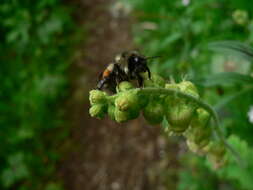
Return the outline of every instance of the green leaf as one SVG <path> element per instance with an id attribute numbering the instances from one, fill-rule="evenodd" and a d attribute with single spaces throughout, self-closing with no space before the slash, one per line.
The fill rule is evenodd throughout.
<path id="1" fill-rule="evenodd" d="M 248 61 L 253 61 L 253 48 L 248 45 L 245 44 L 237 41 L 221 41 L 219 42 L 213 42 L 208 44 L 208 48 L 211 50 L 218 52 L 222 52 L 231 54 L 236 55 L 245 59 L 250 60 Z"/>
<path id="2" fill-rule="evenodd" d="M 196 80 L 195 82 L 199 85 L 207 87 L 218 86 L 218 85 L 229 86 L 237 84 L 246 84 L 253 85 L 253 77 L 249 76 L 250 75 L 245 75 L 233 72 L 224 72 L 222 73 L 221 73 L 210 75 L 205 78 Z"/>

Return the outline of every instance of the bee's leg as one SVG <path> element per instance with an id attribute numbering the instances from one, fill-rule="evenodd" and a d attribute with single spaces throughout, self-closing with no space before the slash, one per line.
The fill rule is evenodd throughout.
<path id="1" fill-rule="evenodd" d="M 100 90 L 101 90 L 107 81 L 107 80 L 105 77 L 104 79 L 100 80 L 97 85 L 97 89 Z"/>
<path id="2" fill-rule="evenodd" d="M 115 82 L 111 82 L 113 83 L 109 84 L 109 89 L 112 93 L 116 93 L 116 88 L 117 84 Z"/>
<path id="3" fill-rule="evenodd" d="M 146 69 L 148 73 L 148 78 L 151 79 L 151 74 L 150 70 L 146 65 Z"/>
<path id="4" fill-rule="evenodd" d="M 122 73 L 122 72 L 119 66 L 117 65 L 119 64 L 114 64 L 114 73 L 113 71 L 114 80 L 116 83 L 117 86 L 122 80 L 123 82 Z"/>
<path id="5" fill-rule="evenodd" d="M 123 81 L 121 77 L 116 77 L 115 82 L 116 82 L 116 86 L 118 86 L 120 82 L 122 82 Z"/>
<path id="6" fill-rule="evenodd" d="M 114 77 L 113 81 L 115 81 L 116 85 L 117 86 L 121 81 L 122 83 L 123 79 L 120 73 L 117 72 L 115 76 Z"/>
<path id="7" fill-rule="evenodd" d="M 139 87 L 143 87 L 143 80 L 142 76 L 138 73 L 135 74 L 137 78 L 138 84 Z"/>

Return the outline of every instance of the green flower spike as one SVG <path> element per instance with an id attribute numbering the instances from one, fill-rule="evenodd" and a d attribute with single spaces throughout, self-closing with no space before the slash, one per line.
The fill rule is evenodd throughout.
<path id="1" fill-rule="evenodd" d="M 220 127 L 218 116 L 211 106 L 200 100 L 198 92 L 194 84 L 189 81 L 183 81 L 179 83 L 169 83 L 165 84 L 165 80 L 158 75 L 152 74 L 152 80 L 148 79 L 147 74 L 143 74 L 144 82 L 144 88 L 134 88 L 132 83 L 125 81 L 120 83 L 116 88 L 117 93 L 109 96 L 105 92 L 97 90 L 91 90 L 89 99 L 92 106 L 89 111 L 92 117 L 103 118 L 107 112 L 111 119 L 119 123 L 128 121 L 137 118 L 141 110 L 145 119 L 151 124 L 160 124 L 165 117 L 170 126 L 165 128 L 168 132 L 179 135 L 183 135 L 186 137 L 188 146 L 191 151 L 202 154 L 207 154 L 209 160 L 211 160 L 217 167 L 224 164 L 224 146 L 232 152 L 237 159 L 238 163 L 242 165 L 243 162 L 238 154 L 226 141 L 219 127 Z M 213 143 L 211 139 L 212 131 L 208 124 L 211 116 L 214 122 L 213 130 L 223 145 Z"/>

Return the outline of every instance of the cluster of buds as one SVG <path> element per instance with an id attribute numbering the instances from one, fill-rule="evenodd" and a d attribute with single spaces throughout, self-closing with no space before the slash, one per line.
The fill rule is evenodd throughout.
<path id="1" fill-rule="evenodd" d="M 153 125 L 161 124 L 163 120 L 167 120 L 168 125 L 165 129 L 168 134 L 173 135 L 180 135 L 185 136 L 188 147 L 193 152 L 202 155 L 207 155 L 208 159 L 213 163 L 216 168 L 222 166 L 225 162 L 225 148 L 223 144 L 212 140 L 212 131 L 209 124 L 210 118 L 210 113 L 201 107 L 197 103 L 186 97 L 177 96 L 177 93 L 172 94 L 162 93 L 152 93 L 152 90 L 159 90 L 159 89 L 176 92 L 179 92 L 195 98 L 199 100 L 199 94 L 194 84 L 189 81 L 183 81 L 179 83 L 168 83 L 160 76 L 153 74 L 151 81 L 147 76 L 143 75 L 144 81 L 144 89 L 135 88 L 132 83 L 125 81 L 120 83 L 117 87 L 117 93 L 113 95 L 108 95 L 105 91 L 95 90 L 90 91 L 90 99 L 91 107 L 89 111 L 91 116 L 99 118 L 103 118 L 107 113 L 111 119 L 121 123 L 137 118 L 141 112 L 147 122 Z M 148 93 L 144 92 L 149 89 Z"/>

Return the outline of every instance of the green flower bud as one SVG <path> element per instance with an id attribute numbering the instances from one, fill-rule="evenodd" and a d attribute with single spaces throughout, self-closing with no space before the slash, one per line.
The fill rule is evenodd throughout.
<path id="1" fill-rule="evenodd" d="M 137 110 L 126 111 L 122 111 L 117 108 L 115 108 L 115 120 L 120 123 L 125 122 L 129 120 L 131 120 L 137 118 L 139 115 L 139 111 Z"/>
<path id="2" fill-rule="evenodd" d="M 106 106 L 102 104 L 96 104 L 92 106 L 89 110 L 90 115 L 93 117 L 99 118 L 103 118 L 106 112 Z"/>
<path id="3" fill-rule="evenodd" d="M 210 127 L 206 127 L 208 128 L 202 130 L 197 128 L 191 129 L 194 131 L 191 131 L 190 135 L 187 136 L 187 138 L 191 140 L 191 141 L 195 143 L 201 148 L 205 146 L 209 143 L 211 136 L 211 131 Z"/>
<path id="4" fill-rule="evenodd" d="M 192 82 L 188 81 L 183 81 L 178 84 L 180 89 L 180 91 L 181 91 L 188 94 L 193 96 L 197 98 L 199 98 L 199 96 L 198 91 L 196 87 Z"/>
<path id="5" fill-rule="evenodd" d="M 106 98 L 107 94 L 105 92 L 98 90 L 91 90 L 90 92 L 89 101 L 90 99 L 90 104 L 92 105 L 97 104 L 101 104 L 106 103 Z"/>
<path id="6" fill-rule="evenodd" d="M 154 124 L 158 124 L 162 122 L 164 114 L 164 109 L 162 104 L 158 101 L 150 101 L 146 107 L 144 108 L 143 113 L 144 118 L 151 124 L 153 125 Z"/>
<path id="7" fill-rule="evenodd" d="M 207 156 L 208 160 L 212 163 L 215 169 L 219 168 L 225 165 L 227 160 L 226 159 L 225 157 L 226 151 L 224 144 L 219 142 L 212 142 L 208 148 L 207 147 L 208 152 Z"/>
<path id="8" fill-rule="evenodd" d="M 208 112 L 201 108 L 197 109 L 196 113 L 191 122 L 191 125 L 185 133 L 184 135 L 187 139 L 196 144 L 201 148 L 205 146 L 209 143 L 212 133 L 212 131 L 208 124 L 210 116 Z"/>
<path id="9" fill-rule="evenodd" d="M 128 110 L 135 111 L 139 110 L 139 102 L 138 98 L 137 91 L 128 91 L 124 92 L 120 92 L 122 93 L 116 98 L 115 102 L 115 106 L 121 111 L 126 111 Z"/>
<path id="10" fill-rule="evenodd" d="M 124 81 L 120 83 L 117 87 L 117 92 L 123 92 L 134 88 L 133 84 L 127 81 Z"/>
<path id="11" fill-rule="evenodd" d="M 155 86 L 160 87 L 164 87 L 166 82 L 165 81 L 162 77 L 156 74 L 152 74 L 152 80 Z"/>
<path id="12" fill-rule="evenodd" d="M 208 139 L 205 144 L 207 145 L 203 146 L 199 146 L 199 144 L 197 144 L 194 142 L 188 139 L 187 140 L 186 142 L 188 147 L 191 151 L 200 155 L 203 155 L 207 153 L 207 148 L 205 148 L 209 145 L 210 141 Z"/>
<path id="13" fill-rule="evenodd" d="M 175 132 L 176 133 L 181 133 L 185 131 L 188 128 L 191 121 L 194 115 L 194 113 L 197 107 L 196 104 L 192 103 L 180 98 L 173 96 L 169 96 L 165 99 L 165 103 L 167 106 L 166 117 L 170 125 L 171 131 Z M 170 89 L 178 90 L 184 92 L 184 93 L 188 93 L 195 96 L 199 96 L 195 87 L 191 82 L 187 81 L 184 81 L 176 85 L 175 83 L 165 85 L 165 88 Z"/>
<path id="14" fill-rule="evenodd" d="M 168 105 L 168 106 L 166 114 L 166 117 L 171 127 L 171 130 L 177 132 L 183 132 L 188 128 L 194 113 L 197 105 L 189 103 L 187 104 L 183 102 L 179 102 L 177 103 L 173 102 Z"/>
<path id="15" fill-rule="evenodd" d="M 244 25 L 247 24 L 248 20 L 249 22 L 249 16 L 247 11 L 243 10 L 237 10 L 233 12 L 232 16 L 236 24 L 240 25 Z"/>

